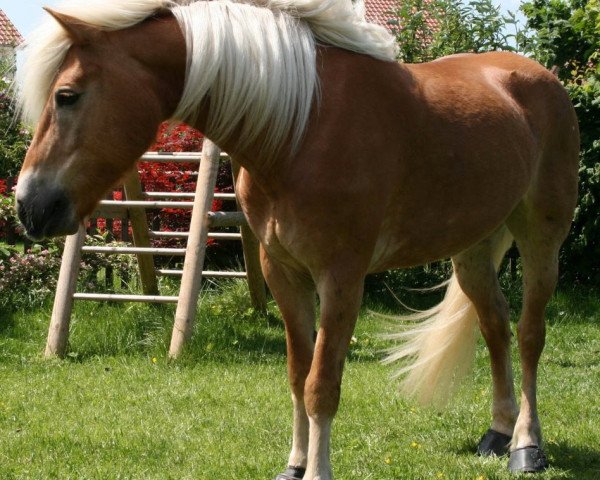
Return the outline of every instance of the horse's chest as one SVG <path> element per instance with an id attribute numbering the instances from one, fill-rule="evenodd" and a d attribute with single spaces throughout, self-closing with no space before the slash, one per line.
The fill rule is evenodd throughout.
<path id="1" fill-rule="evenodd" d="M 281 213 L 283 200 L 272 198 L 267 194 L 246 174 L 240 176 L 237 187 L 237 193 L 240 205 L 248 221 L 249 225 L 265 250 L 272 258 L 276 258 L 286 263 L 297 262 L 294 258 L 293 245 L 286 238 L 286 234 L 293 230 L 297 230 L 291 217 Z"/>

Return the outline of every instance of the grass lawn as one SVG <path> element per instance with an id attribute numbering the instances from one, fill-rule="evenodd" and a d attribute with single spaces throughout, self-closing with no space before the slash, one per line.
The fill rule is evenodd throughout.
<path id="1" fill-rule="evenodd" d="M 165 360 L 174 308 L 139 305 L 76 304 L 68 359 L 62 361 L 41 359 L 51 306 L 25 313 L 0 312 L 0 479 L 144 479 L 269 480 L 284 467 L 288 455 L 291 430 L 291 407 L 286 378 L 284 332 L 275 307 L 268 318 L 253 315 L 243 285 L 235 282 L 223 293 L 205 293 L 197 328 L 184 358 L 171 364 Z M 476 443 L 489 424 L 490 378 L 485 349 L 480 345 L 472 380 L 463 386 L 447 411 L 438 412 L 406 402 L 397 394 L 396 385 L 390 378 L 393 368 L 378 364 L 384 343 L 376 336 L 390 325 L 365 309 L 360 318 L 345 373 L 341 407 L 335 423 L 331 457 L 337 479 L 509 479 L 505 459 L 481 459 L 472 454 Z M 540 370 L 539 399 L 547 452 L 552 468 L 536 479 L 600 479 L 600 293 L 558 293 L 550 306 L 547 344 Z M 369 308 L 384 309 L 370 303 Z"/>

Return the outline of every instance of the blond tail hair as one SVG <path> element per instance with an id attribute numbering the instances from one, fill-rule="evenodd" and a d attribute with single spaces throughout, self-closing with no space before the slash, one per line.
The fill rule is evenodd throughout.
<path id="1" fill-rule="evenodd" d="M 406 396 L 414 398 L 422 404 L 431 404 L 437 407 L 445 406 L 461 381 L 470 372 L 478 336 L 478 317 L 474 306 L 461 288 L 454 272 L 447 284 L 447 290 L 441 303 L 428 310 L 400 317 L 403 331 L 387 336 L 392 339 L 401 340 L 401 344 L 389 350 L 383 363 L 389 363 L 404 360 L 406 364 L 398 370 L 395 376 L 403 376 L 401 390 Z M 512 242 L 512 236 L 506 231 L 494 245 L 493 258 L 494 266 L 497 271 L 505 254 Z"/>

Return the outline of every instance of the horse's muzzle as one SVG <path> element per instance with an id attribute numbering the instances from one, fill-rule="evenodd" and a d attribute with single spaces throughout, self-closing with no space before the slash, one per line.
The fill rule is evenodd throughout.
<path id="1" fill-rule="evenodd" d="M 18 184 L 16 199 L 16 205 L 18 216 L 26 230 L 26 235 L 36 242 L 45 238 L 77 233 L 79 223 L 74 210 L 73 204 L 64 188 L 48 185 L 32 177 L 28 177 Z"/>

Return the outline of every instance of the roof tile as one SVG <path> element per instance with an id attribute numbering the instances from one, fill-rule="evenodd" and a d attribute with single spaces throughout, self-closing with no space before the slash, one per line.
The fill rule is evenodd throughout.
<path id="1" fill-rule="evenodd" d="M 0 46 L 16 46 L 20 44 L 23 40 L 23 38 L 19 32 L 10 20 L 3 11 L 4 10 L 0 9 Z"/>
<path id="2" fill-rule="evenodd" d="M 398 21 L 397 17 L 393 12 L 398 9 L 399 0 L 364 0 L 365 6 L 365 16 L 368 21 L 374 23 L 384 26 L 393 32 L 394 29 L 398 27 Z M 437 24 L 436 20 L 432 18 L 426 18 L 426 23 L 433 29 L 435 29 Z"/>

